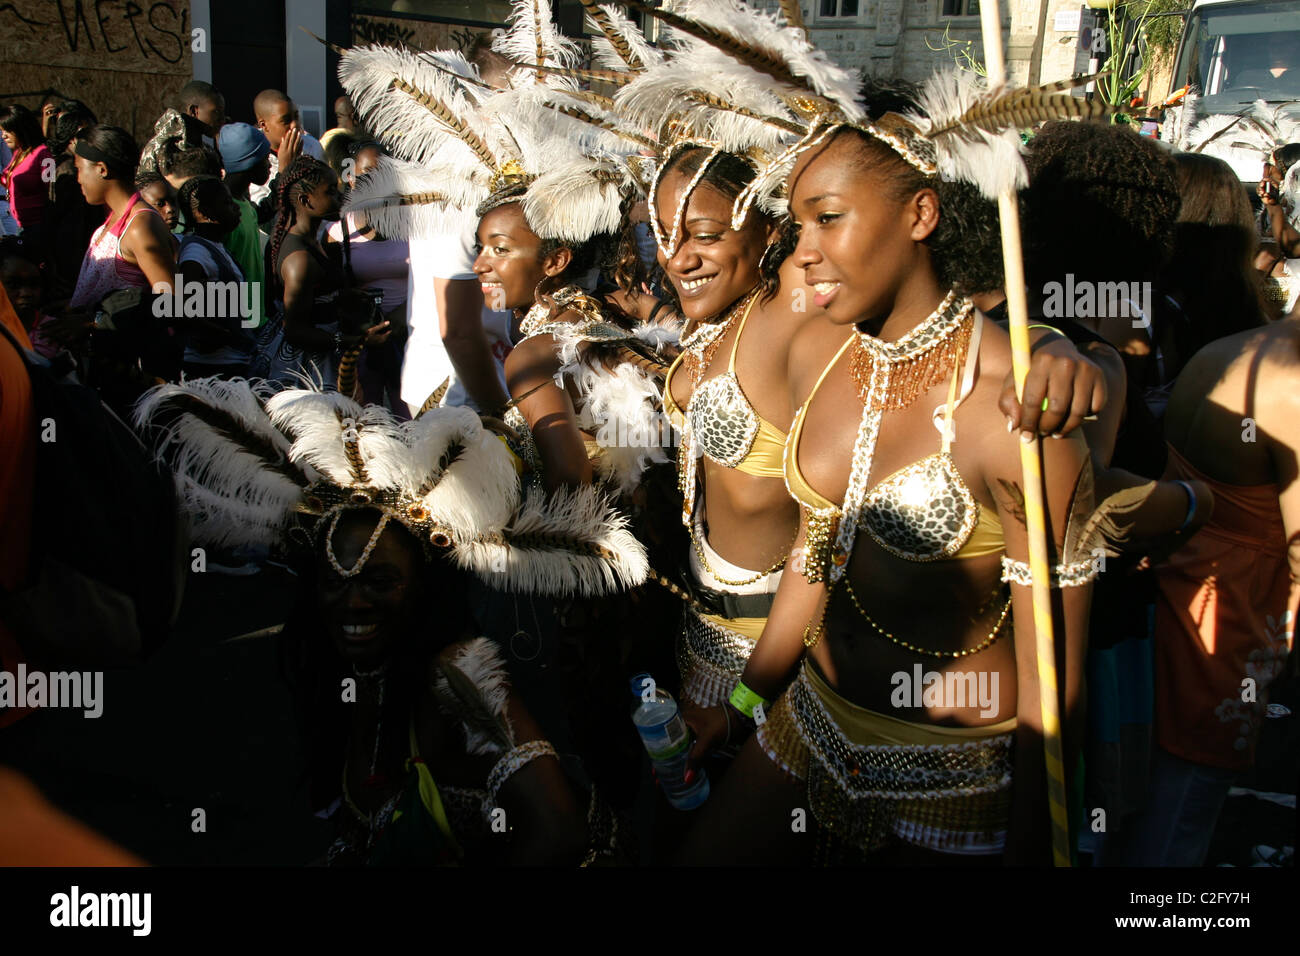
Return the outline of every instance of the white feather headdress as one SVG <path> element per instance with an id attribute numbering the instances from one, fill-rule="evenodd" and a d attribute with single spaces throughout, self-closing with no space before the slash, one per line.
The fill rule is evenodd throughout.
<path id="1" fill-rule="evenodd" d="M 648 572 L 644 551 L 599 489 L 590 486 L 557 495 L 521 494 L 515 460 L 505 444 L 465 408 L 435 408 L 413 421 L 399 422 L 384 408 L 360 405 L 339 393 L 300 389 L 271 394 L 264 383 L 203 379 L 151 389 L 138 404 L 134 419 L 175 472 L 183 503 L 195 518 L 195 539 L 213 544 L 318 547 L 325 520 L 344 510 L 371 509 L 402 525 L 430 548 L 502 589 L 547 594 L 601 594 L 639 584 Z"/>

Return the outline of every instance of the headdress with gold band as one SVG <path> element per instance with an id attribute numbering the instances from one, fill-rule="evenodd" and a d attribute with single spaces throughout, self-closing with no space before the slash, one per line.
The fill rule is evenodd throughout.
<path id="1" fill-rule="evenodd" d="M 669 151 L 691 141 L 748 157 L 758 169 L 754 183 L 735 201 L 732 226 L 738 228 L 755 202 L 768 212 L 782 212 L 784 182 L 799 154 L 847 123 L 889 145 L 912 166 L 927 175 L 971 182 L 991 198 L 1003 185 L 1024 186 L 1025 176 L 1017 130 L 1047 119 L 1098 116 L 1105 107 L 1062 94 L 1087 78 L 1023 90 L 989 89 L 980 76 L 968 71 L 949 70 L 936 73 L 921 91 L 919 111 L 867 118 L 859 101 L 858 76 L 838 67 L 809 45 L 790 3 L 786 23 L 735 0 L 690 0 L 669 12 L 628 0 L 627 5 L 663 21 L 669 35 L 670 58 L 666 64 L 629 79 L 615 99 L 632 121 L 647 122 L 658 116 L 668 127 Z M 672 236 L 657 236 L 665 253 Z"/>
<path id="2" fill-rule="evenodd" d="M 161 385 L 146 393 L 136 408 L 135 422 L 174 471 L 182 501 L 191 516 L 195 541 L 210 544 L 332 551 L 332 532 L 341 511 L 364 508 L 381 512 L 381 525 L 396 521 L 424 543 L 429 554 L 441 555 L 500 589 L 543 594 L 603 594 L 640 584 L 648 570 L 644 551 L 597 487 L 587 487 L 548 495 L 520 489 L 514 458 L 501 440 L 483 428 L 477 415 L 467 408 L 435 408 L 414 421 L 398 421 L 384 408 L 360 405 L 339 393 L 299 389 L 273 393 L 264 385 L 241 380 L 196 379 L 180 385 Z M 359 573 L 361 563 L 340 573 Z"/>
<path id="3" fill-rule="evenodd" d="M 393 153 L 375 172 L 359 178 L 344 211 L 366 211 L 378 227 L 397 238 L 469 230 L 484 212 L 504 202 L 522 201 L 531 227 L 540 237 L 576 243 L 618 227 L 623 200 L 639 190 L 636 153 L 657 144 L 613 121 L 602 99 L 580 89 L 577 79 L 563 74 L 579 61 L 578 46 L 555 31 L 547 0 L 515 0 L 510 29 L 493 44 L 501 52 L 536 69 L 515 69 L 507 89 L 486 85 L 460 54 L 448 51 L 420 52 L 377 46 L 359 47 L 342 53 L 339 77 L 364 122 Z"/>

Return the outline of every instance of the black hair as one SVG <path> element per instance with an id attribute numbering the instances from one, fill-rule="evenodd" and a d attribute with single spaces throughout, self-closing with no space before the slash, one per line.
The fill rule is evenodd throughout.
<path id="1" fill-rule="evenodd" d="M 22 149 L 31 149 L 44 144 L 44 138 L 39 117 L 26 107 L 18 104 L 0 110 L 0 128 L 16 137 Z"/>
<path id="2" fill-rule="evenodd" d="M 58 106 L 54 128 L 48 142 L 52 152 L 59 156 L 67 151 L 69 142 L 84 130 L 97 124 L 97 117 L 85 104 L 77 100 L 64 100 Z"/>
<path id="3" fill-rule="evenodd" d="M 222 193 L 229 195 L 227 187 L 219 177 L 206 174 L 201 174 L 188 178 L 178 190 L 178 203 L 188 222 L 191 226 L 198 223 L 194 213 L 201 212 L 209 218 L 213 218 L 213 209 L 210 203 Z"/>
<path id="4" fill-rule="evenodd" d="M 372 139 L 352 137 L 347 143 L 347 153 L 348 157 L 354 159 L 363 151 L 367 149 L 374 149 L 380 152 L 381 155 L 387 155 L 387 151 L 382 144 Z"/>
<path id="5" fill-rule="evenodd" d="M 1124 127 L 1099 123 L 1058 121 L 1047 123 L 1029 142 L 1025 153 L 1030 183 L 1021 195 L 1026 273 L 1031 287 L 1040 289 L 1048 282 L 1061 281 L 1067 273 L 1088 281 L 1142 280 L 1161 270 L 1171 251 L 1173 229 L 1181 204 L 1174 158 L 1165 148 Z"/>
<path id="6" fill-rule="evenodd" d="M 134 185 L 135 191 L 140 192 L 158 182 L 167 182 L 156 167 L 147 166 L 143 163 L 138 166 L 134 180 Z"/>
<path id="7" fill-rule="evenodd" d="M 100 161 L 104 163 L 111 179 L 127 183 L 133 182 L 140 156 L 140 152 L 134 139 L 127 131 L 118 127 L 103 125 L 97 125 L 82 134 L 79 138 L 108 158 Z"/>
<path id="8" fill-rule="evenodd" d="M 225 99 L 221 93 L 210 83 L 198 80 L 192 80 L 183 86 L 178 93 L 176 99 L 176 110 L 181 113 L 186 113 L 190 106 L 196 106 L 209 101 L 217 103 Z"/>
<path id="9" fill-rule="evenodd" d="M 1273 153 L 1273 160 L 1283 177 L 1293 165 L 1300 161 L 1300 143 L 1291 143 L 1276 147 Z"/>
<path id="10" fill-rule="evenodd" d="M 948 181 L 923 173 L 911 165 L 888 144 L 855 127 L 842 127 L 826 143 L 848 135 L 855 139 L 859 148 L 855 161 L 857 168 L 881 179 L 889 197 L 898 202 L 905 202 L 921 190 L 931 189 L 938 195 L 939 219 L 934 229 L 923 242 L 929 249 L 932 266 L 940 283 L 965 296 L 1002 288 L 1003 277 L 997 206 L 981 194 L 977 187 L 965 181 Z M 897 106 L 906 107 L 907 99 L 900 92 Z"/>
<path id="11" fill-rule="evenodd" d="M 301 200 L 323 184 L 337 178 L 332 169 L 326 164 L 305 155 L 299 155 L 287 170 L 281 170 L 278 179 L 277 215 L 271 237 L 269 251 L 275 287 L 279 288 L 279 251 L 284 238 L 296 221 L 298 205 Z"/>
<path id="12" fill-rule="evenodd" d="M 164 146 L 159 156 L 159 170 L 163 175 L 186 179 L 201 175 L 220 176 L 223 167 L 219 153 L 210 147 L 202 146 L 187 146 L 175 141 L 169 141 Z"/>

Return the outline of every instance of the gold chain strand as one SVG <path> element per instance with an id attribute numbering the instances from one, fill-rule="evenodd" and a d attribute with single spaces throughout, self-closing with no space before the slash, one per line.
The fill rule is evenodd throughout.
<path id="1" fill-rule="evenodd" d="M 794 536 L 786 547 L 783 556 L 774 564 L 765 571 L 759 572 L 753 576 L 742 581 L 730 581 L 724 578 L 709 564 L 692 522 L 689 528 L 689 534 L 697 555 L 706 571 L 722 584 L 731 587 L 740 587 L 756 583 L 763 578 L 783 568 L 789 559 L 789 555 L 794 543 L 798 536 L 798 527 L 796 523 Z"/>
<path id="2" fill-rule="evenodd" d="M 874 621 L 862 606 L 846 576 L 844 581 L 848 595 L 861 615 L 876 632 L 890 641 L 914 653 L 930 657 L 958 659 L 975 654 L 991 646 L 1000 634 L 1004 623 L 1011 608 L 1012 600 L 1009 595 L 993 630 L 975 647 L 959 651 L 936 651 L 918 647 L 898 637 L 887 631 Z"/>

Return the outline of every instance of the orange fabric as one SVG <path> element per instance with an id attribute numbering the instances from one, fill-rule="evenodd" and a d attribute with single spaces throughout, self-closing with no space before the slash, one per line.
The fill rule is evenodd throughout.
<path id="1" fill-rule="evenodd" d="M 26 582 L 30 544 L 35 462 L 35 422 L 29 378 L 23 360 L 6 338 L 0 337 L 0 591 L 14 590 Z M 30 348 L 30 340 L 4 289 L 0 285 L 0 319 L 19 342 Z M 13 674 L 22 658 L 13 634 L 0 622 L 0 668 Z M 0 728 L 14 723 L 29 711 L 0 709 Z"/>
<path id="2" fill-rule="evenodd" d="M 1211 520 L 1157 571 L 1159 590 L 1156 611 L 1156 726 L 1158 743 L 1166 750 L 1191 762 L 1233 770 L 1247 769 L 1254 764 L 1254 752 L 1267 699 L 1265 688 L 1280 673 L 1288 650 L 1284 623 L 1290 586 L 1285 537 L 1277 485 L 1238 486 L 1206 478 L 1170 445 L 1166 479 L 1201 480 L 1211 487 L 1216 500 Z M 1256 686 L 1255 702 L 1242 701 L 1245 678 L 1252 678 Z"/>
<path id="3" fill-rule="evenodd" d="M 11 770 L 0 768 L 0 866 L 143 866 L 142 861 L 49 804 L 27 778 Z"/>

